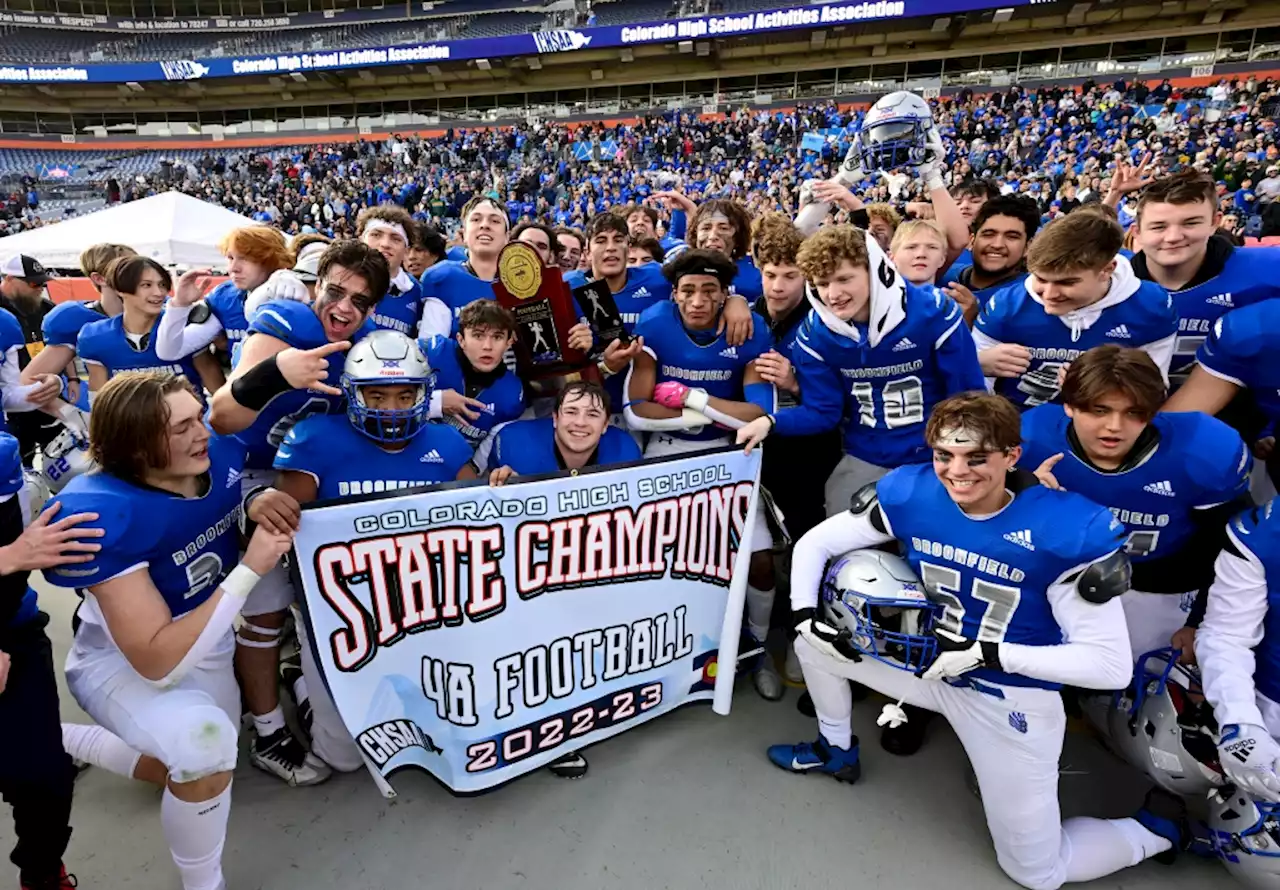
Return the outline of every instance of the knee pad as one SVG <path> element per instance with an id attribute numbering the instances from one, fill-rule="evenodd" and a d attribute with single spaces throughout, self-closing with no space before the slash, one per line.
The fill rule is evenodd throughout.
<path id="1" fill-rule="evenodd" d="M 186 783 L 235 769 L 238 752 L 238 730 L 227 715 L 209 695 L 191 690 L 178 690 L 158 698 L 155 718 L 162 729 L 155 733 L 160 749 L 157 753 L 168 768 L 170 778 L 177 783 Z"/>

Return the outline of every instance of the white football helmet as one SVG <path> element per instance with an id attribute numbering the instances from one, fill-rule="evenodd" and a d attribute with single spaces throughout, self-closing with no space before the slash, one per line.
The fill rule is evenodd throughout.
<path id="1" fill-rule="evenodd" d="M 427 422 L 436 374 L 415 340 L 399 332 L 388 330 L 377 330 L 358 341 L 348 352 L 341 381 L 348 403 L 348 418 L 357 429 L 376 441 L 388 443 L 407 442 L 423 430 Z M 365 401 L 364 387 L 403 385 L 417 386 L 417 394 L 412 406 L 406 409 L 369 407 Z"/>
<path id="2" fill-rule="evenodd" d="M 1210 793 L 1208 824 L 1213 850 L 1240 884 L 1261 890 L 1277 890 L 1280 886 L 1280 804 L 1256 801 L 1232 784 Z"/>
<path id="3" fill-rule="evenodd" d="M 1133 685 L 1115 698 L 1109 717 L 1109 733 L 1112 745 L 1123 758 L 1145 772 L 1160 787 L 1183 798 L 1203 794 L 1225 782 L 1218 763 L 1217 730 L 1211 707 L 1204 698 L 1197 669 L 1177 663 L 1177 650 L 1166 648 L 1146 653 L 1138 658 Z"/>
<path id="4" fill-rule="evenodd" d="M 68 427 L 42 449 L 39 476 L 51 494 L 57 494 L 74 478 L 92 469 L 94 464 L 90 456 L 88 439 L 77 431 Z"/>
<path id="5" fill-rule="evenodd" d="M 928 667 L 936 656 L 937 642 L 931 630 L 941 609 L 927 598 L 919 580 L 906 561 L 894 555 L 874 550 L 853 550 L 834 560 L 827 569 L 821 587 L 821 607 L 824 621 L 849 635 L 852 646 L 860 653 L 899 669 L 917 672 Z"/>
<path id="6" fill-rule="evenodd" d="M 931 160 L 930 134 L 934 127 L 932 112 L 928 105 L 919 95 L 906 91 L 896 91 L 881 98 L 869 109 L 855 138 L 852 153 L 856 152 L 861 168 L 866 171 L 886 171 L 905 167 L 916 168 Z"/>
<path id="7" fill-rule="evenodd" d="M 252 321 L 254 314 L 264 303 L 282 300 L 291 300 L 308 304 L 312 303 L 312 295 L 303 280 L 292 270 L 276 270 L 265 282 L 250 293 L 245 302 L 245 318 Z"/>

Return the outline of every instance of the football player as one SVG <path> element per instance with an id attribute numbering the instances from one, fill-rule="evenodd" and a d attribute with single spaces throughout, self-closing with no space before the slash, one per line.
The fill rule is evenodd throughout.
<path id="1" fill-rule="evenodd" d="M 318 264 L 317 300 L 311 305 L 288 300 L 264 304 L 255 315 L 228 384 L 212 396 L 210 421 L 215 431 L 235 436 L 248 451 L 242 489 L 247 493 L 273 483 L 275 452 L 290 428 L 305 417 L 342 410 L 341 365 L 338 355 L 373 328 L 367 317 L 389 288 L 389 275 L 384 255 L 359 241 L 345 240 L 328 245 Z M 286 573 L 282 568 L 263 580 L 243 609 L 244 619 L 237 633 L 236 665 L 246 702 L 254 720 L 256 735 L 249 762 L 293 785 L 317 784 L 330 776 L 321 750 L 311 757 L 287 727 L 278 697 L 278 648 L 287 610 L 296 597 Z M 306 699 L 303 687 L 316 684 L 307 681 L 295 691 L 301 701 Z M 300 700 L 299 711 L 306 725 L 307 709 Z"/>
<path id="2" fill-rule="evenodd" d="M 825 484 L 826 516 L 843 513 L 854 493 L 895 467 L 929 460 L 923 434 L 927 413 L 942 399 L 983 385 L 975 348 L 959 307 L 935 288 L 920 288 L 906 282 L 867 232 L 850 226 L 829 226 L 807 239 L 798 252 L 797 263 L 818 294 L 810 296 L 811 320 L 802 328 L 794 354 L 802 397 L 801 403 L 749 424 L 738 434 L 739 443 L 756 443 L 774 430 L 781 436 L 810 435 L 832 429 L 845 420 L 844 456 Z"/>
<path id="3" fill-rule="evenodd" d="M 943 276 L 944 286 L 954 283 L 962 285 L 972 293 L 980 306 L 991 296 L 1004 288 L 1019 284 L 1026 278 L 1025 261 L 1029 247 L 1039 228 L 1040 214 L 1035 202 L 1025 197 L 1011 195 L 992 198 L 981 205 L 972 222 L 971 265 L 957 269 L 953 263 L 954 276 L 949 272 Z"/>
<path id="4" fill-rule="evenodd" d="M 448 337 L 453 334 L 457 318 L 463 307 L 478 299 L 494 299 L 492 284 L 497 277 L 498 255 L 508 242 L 509 221 L 505 210 L 494 198 L 481 194 L 468 201 L 462 210 L 463 236 L 467 254 L 466 261 L 448 261 L 436 264 L 427 270 L 421 281 L 423 298 L 439 299 L 452 311 L 448 327 L 433 316 L 424 314 L 418 335 L 424 339 L 437 335 Z"/>
<path id="5" fill-rule="evenodd" d="M 973 332 L 983 370 L 993 391 L 1006 396 L 1022 409 L 1056 400 L 1065 366 L 1092 346 L 1108 343 L 1138 347 L 1149 353 L 1166 378 L 1177 332 L 1177 315 L 1168 293 L 1157 284 L 1137 280 L 1127 259 L 1118 255 L 1125 234 L 1117 222 L 1099 213 L 1075 213 L 1053 220 L 1028 249 L 1029 278 L 1001 290 L 985 302 Z M 983 214 L 997 202 L 991 201 L 983 209 Z"/>
<path id="6" fill-rule="evenodd" d="M 112 376 L 123 371 L 156 369 L 179 375 L 199 386 L 201 381 L 190 352 L 173 360 L 164 360 L 158 355 L 155 330 L 173 284 L 170 273 L 154 259 L 133 255 L 117 258 L 108 269 L 107 276 L 110 286 L 121 296 L 123 311 L 120 315 L 90 323 L 81 328 L 77 341 L 77 352 L 88 368 L 90 401 Z M 180 289 L 185 292 L 196 288 L 204 272 L 194 270 L 183 275 Z M 220 378 L 204 382 L 211 391 L 215 391 L 222 382 Z"/>
<path id="7" fill-rule="evenodd" d="M 393 204 L 382 204 L 362 210 L 356 220 L 357 237 L 364 243 L 382 253 L 387 262 L 391 282 L 387 294 L 379 302 L 371 319 L 377 327 L 414 336 L 421 322 L 436 330 L 451 323 L 450 310 L 438 299 L 424 297 L 421 283 L 404 268 L 404 262 L 414 239 L 418 224 L 403 207 Z"/>
<path id="8" fill-rule="evenodd" d="M 763 292 L 761 277 L 749 254 L 751 220 L 745 209 L 736 201 L 724 199 L 711 199 L 698 206 L 689 221 L 690 233 L 689 248 L 718 251 L 733 261 L 737 270 L 729 292 L 753 303 Z M 668 262 L 673 254 L 668 251 Z"/>
<path id="9" fill-rule="evenodd" d="M 1140 350 L 1105 344 L 1088 351 L 1070 364 L 1062 389 L 1063 406 L 1043 405 L 1023 413 L 1021 467 L 1035 473 L 1044 486 L 1072 491 L 1110 509 L 1127 533 L 1124 549 L 1132 564 L 1132 589 L 1121 596 L 1135 657 L 1166 646 L 1183 625 L 1197 623 L 1190 615 L 1197 591 L 1208 587 L 1226 522 L 1247 505 L 1252 456 L 1237 432 L 1220 421 L 1200 413 L 1158 413 L 1165 396 L 1164 380 L 1151 358 Z M 1188 660 L 1192 656 L 1189 631 L 1174 642 Z"/>
<path id="10" fill-rule="evenodd" d="M 1191 373 L 1197 350 L 1208 334 L 1214 321 L 1230 310 L 1280 296 L 1280 285 L 1274 275 L 1280 261 L 1280 247 L 1238 248 L 1217 228 L 1220 216 L 1215 185 L 1209 174 L 1190 169 L 1157 179 L 1144 188 L 1137 204 L 1136 245 L 1139 249 L 1131 264 L 1138 279 L 1153 281 L 1170 291 L 1180 321 L 1170 373 L 1176 386 Z"/>
<path id="11" fill-rule="evenodd" d="M 650 239 L 657 240 L 664 254 L 685 248 L 684 236 L 688 221 L 688 215 L 696 210 L 693 202 L 678 193 L 672 192 L 660 192 L 650 197 L 652 200 L 666 202 L 675 206 L 666 235 L 658 238 L 658 213 L 654 208 L 646 204 L 634 204 L 623 208 L 620 214 L 625 221 L 631 238 L 634 242 Z"/>
<path id="12" fill-rule="evenodd" d="M 511 232 L 511 241 L 524 243 L 534 248 L 542 262 L 547 267 L 558 268 L 562 249 L 556 239 L 554 230 L 548 225 L 538 222 L 523 222 L 516 226 Z"/>
<path id="13" fill-rule="evenodd" d="M 1205 695 L 1213 707 L 1220 730 L 1219 761 L 1228 781 L 1251 797 L 1280 803 L 1280 680 L 1280 646 L 1273 613 L 1280 570 L 1280 515 L 1274 500 L 1262 507 L 1248 510 L 1232 520 L 1227 529 L 1228 542 L 1215 563 L 1215 579 L 1208 593 L 1206 612 L 1194 643 Z"/>
<path id="14" fill-rule="evenodd" d="M 120 374 L 102 387 L 91 417 L 92 455 L 101 471 L 76 477 L 56 499 L 64 516 L 97 513 L 101 548 L 88 563 L 51 570 L 45 577 L 55 585 L 80 589 L 84 598 L 65 676 L 74 698 L 92 718 L 133 748 L 164 763 L 169 774 L 160 809 L 164 834 L 186 890 L 224 888 L 221 859 L 229 813 L 232 775 L 237 760 L 240 695 L 232 666 L 233 626 L 251 590 L 291 546 L 291 536 L 260 526 L 237 565 L 243 448 L 231 438 L 211 436 L 202 419 L 204 408 L 186 379 L 152 372 Z"/>
<path id="15" fill-rule="evenodd" d="M 516 419 L 523 413 L 525 405 L 522 381 L 504 364 L 504 356 L 515 340 L 515 319 L 511 312 L 496 301 L 480 299 L 463 308 L 459 318 L 456 338 L 434 337 L 419 343 L 435 376 L 431 397 L 429 417 L 434 420 L 442 419 L 459 430 L 474 450 L 497 425 Z"/>
<path id="16" fill-rule="evenodd" d="M 1000 197 L 1000 190 L 991 180 L 983 178 L 966 180 L 952 186 L 949 191 L 950 196 L 958 207 L 958 211 L 966 226 L 971 232 L 978 213 L 987 201 Z M 960 272 L 974 264 L 972 248 L 966 247 L 942 274 L 939 280 L 940 287 L 958 281 Z M 1033 228 L 1029 235 L 1035 234 Z"/>
<path id="17" fill-rule="evenodd" d="M 692 453 L 732 442 L 727 432 L 775 411 L 775 387 L 764 379 L 756 361 L 771 348 L 771 338 L 763 318 L 754 318 L 752 337 L 740 346 L 731 345 L 724 333 L 718 333 L 722 314 L 737 268 L 724 252 L 691 247 L 663 268 L 674 289 L 674 301 L 658 303 L 643 313 L 633 333 L 644 349 L 632 359 L 625 387 L 629 401 L 623 408 L 628 427 L 653 433 L 645 450 L 645 457 Z M 772 554 L 773 540 L 763 505 L 748 543 L 752 550 L 747 593 L 748 630 L 762 644 L 767 636 L 775 589 Z M 759 694 L 769 700 L 780 700 L 784 689 L 770 658 L 760 658 L 752 678 Z"/>
<path id="18" fill-rule="evenodd" d="M 1129 587 L 1129 563 L 1121 548 L 1123 531 L 1108 511 L 1075 494 L 1052 491 L 1012 472 L 1020 456 L 1020 416 L 1001 396 L 971 393 L 944 400 L 932 411 L 924 437 L 933 450 L 933 465 L 901 467 L 857 493 L 849 510 L 825 521 L 796 543 L 792 573 L 792 599 L 797 651 L 818 716 L 820 735 L 815 742 L 770 747 L 768 756 L 776 766 L 797 773 L 820 773 L 851 783 L 861 776 L 858 741 L 851 731 L 850 678 L 890 697 L 943 714 L 955 730 L 975 770 L 1000 868 L 1021 886 L 1051 890 L 1066 882 L 1092 880 L 1155 856 L 1169 858 L 1189 841 L 1182 801 L 1156 790 L 1131 820 L 1061 819 L 1056 795 L 1065 716 L 1058 689 L 1066 684 L 1090 688 L 1123 688 L 1134 669 L 1120 597 Z M 861 654 L 856 643 L 817 617 L 819 584 L 829 560 L 849 550 L 870 548 L 897 541 L 940 612 L 935 630 L 938 654 L 921 677 Z"/>
<path id="19" fill-rule="evenodd" d="M 20 890 L 69 890 L 76 886 L 74 876 L 68 876 L 62 858 L 69 842 L 74 768 L 62 744 L 57 684 L 50 641 L 44 629 L 50 618 L 38 608 L 35 591 L 28 585 L 29 572 L 85 563 L 95 559 L 103 529 L 80 526 L 100 519 L 96 513 L 57 516 L 59 507 L 49 507 L 25 531 L 19 495 L 24 483 L 19 444 L 13 436 L 0 432 L 0 542 L 0 640 L 0 723 L 11 730 L 0 734 L 0 793 L 13 809 L 16 844 L 10 859 L 19 870 Z"/>
<path id="20" fill-rule="evenodd" d="M 178 304 L 165 307 L 165 314 L 155 332 L 157 354 L 165 361 L 175 361 L 201 350 L 221 334 L 225 334 L 228 350 L 233 356 L 248 330 L 245 302 L 250 292 L 261 286 L 278 271 L 290 269 L 294 264 L 294 256 L 280 231 L 262 224 L 234 229 L 218 244 L 219 251 L 226 257 L 229 279 L 216 287 L 204 298 L 209 312 L 197 311 L 194 323 L 189 317 L 196 303 Z"/>
<path id="21" fill-rule="evenodd" d="M 608 422 L 613 413 L 608 392 L 597 383 L 573 380 L 556 394 L 553 414 L 549 417 L 512 422 L 498 427 L 477 453 L 473 463 L 478 472 L 487 477 L 491 485 L 501 485 L 520 475 L 534 475 L 567 471 L 575 474 L 586 468 L 639 461 L 642 457 L 640 447 L 630 435 Z M 590 765 L 580 752 L 569 752 L 547 765 L 555 776 L 577 779 L 585 776 Z"/>

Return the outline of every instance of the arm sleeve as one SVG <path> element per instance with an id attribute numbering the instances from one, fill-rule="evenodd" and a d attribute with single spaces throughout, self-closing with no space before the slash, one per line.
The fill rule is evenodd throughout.
<path id="1" fill-rule="evenodd" d="M 157 680 L 145 680 L 154 687 L 164 689 L 177 685 L 194 667 L 198 665 L 218 647 L 239 616 L 253 585 L 242 591 L 229 592 L 225 579 L 220 588 L 222 594 L 208 620 L 191 646 L 169 673 Z M 249 572 L 244 568 L 238 566 L 231 571 Z M 257 575 L 249 574 L 250 578 L 257 579 Z"/>
<path id="2" fill-rule="evenodd" d="M 22 412 L 34 410 L 36 406 L 30 403 L 26 398 L 41 384 L 35 383 L 24 386 L 20 382 L 20 372 L 18 351 L 19 347 L 11 346 L 5 352 L 3 359 L 0 363 L 0 402 L 6 412 Z"/>
<path id="3" fill-rule="evenodd" d="M 499 424 L 490 431 L 477 447 L 471 459 L 472 464 L 480 475 L 484 475 L 498 468 L 496 464 L 491 466 L 491 460 L 499 455 L 501 449 L 495 447 L 506 424 Z"/>
<path id="4" fill-rule="evenodd" d="M 422 314 L 419 324 L 418 337 L 425 339 L 434 336 L 448 337 L 452 334 L 453 320 L 453 314 L 449 307 L 440 299 L 433 297 L 425 297 L 422 304 Z"/>
<path id="5" fill-rule="evenodd" d="M 1195 650 L 1200 668 L 1204 693 L 1214 708 L 1215 716 L 1220 725 L 1235 724 L 1266 725 L 1257 703 L 1254 683 L 1255 661 L 1254 649 L 1262 639 L 1268 606 L 1265 569 L 1253 553 L 1241 546 L 1232 531 L 1227 532 L 1232 548 L 1221 552 L 1215 564 L 1215 581 L 1209 590 L 1204 618 L 1196 635 Z"/>
<path id="6" fill-rule="evenodd" d="M 963 313 L 957 304 L 951 303 L 951 308 L 946 315 L 943 323 L 947 325 L 935 343 L 936 360 L 946 385 L 945 393 L 949 396 L 968 391 L 985 389 L 988 385 L 982 373 L 973 336 L 964 322 Z"/>
<path id="7" fill-rule="evenodd" d="M 195 325 L 187 325 L 190 312 L 194 307 L 167 307 L 164 310 L 154 333 L 155 346 L 157 357 L 163 361 L 176 361 L 207 347 L 223 329 L 223 324 L 213 312 L 205 321 Z"/>
<path id="8" fill-rule="evenodd" d="M 874 547 L 895 539 L 882 509 L 878 505 L 858 515 L 846 510 L 824 521 L 802 536 L 794 546 L 791 574 L 791 606 L 794 611 L 807 608 L 817 608 L 820 584 L 828 562 L 834 557 L 851 550 Z M 887 531 L 877 529 L 870 518 L 873 511 L 878 513 Z"/>
<path id="9" fill-rule="evenodd" d="M 1086 566 L 1079 566 L 1066 573 L 1047 589 L 1047 595 L 1052 612 L 1064 635 L 1064 643 L 1047 646 L 1000 643 L 998 656 L 1005 671 L 1051 682 L 1098 690 L 1122 689 L 1133 675 L 1133 659 L 1124 611 L 1119 598 L 1099 605 L 1082 599 L 1076 588 L 1075 578 Z"/>

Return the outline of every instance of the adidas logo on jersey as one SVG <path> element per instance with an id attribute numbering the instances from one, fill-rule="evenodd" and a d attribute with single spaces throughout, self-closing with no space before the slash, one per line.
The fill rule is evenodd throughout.
<path id="1" fill-rule="evenodd" d="M 1011 532 L 1007 533 L 1003 536 L 1005 540 L 1012 542 L 1030 551 L 1036 551 L 1032 542 L 1030 530 L 1025 530 Z"/>
<path id="2" fill-rule="evenodd" d="M 1106 333 L 1106 336 L 1122 339 L 1130 339 L 1131 337 L 1126 325 L 1121 324 L 1113 328 Z"/>
<path id="3" fill-rule="evenodd" d="M 242 471 L 234 469 L 229 469 L 225 488 L 231 488 L 239 482 L 243 475 Z"/>
<path id="4" fill-rule="evenodd" d="M 433 449 L 420 457 L 420 462 L 425 463 L 442 463 L 444 462 L 442 457 L 436 449 Z"/>
<path id="5" fill-rule="evenodd" d="M 723 350 L 719 353 L 720 356 L 730 358 L 737 358 L 736 347 L 731 346 Z"/>
<path id="6" fill-rule="evenodd" d="M 904 338 L 894 345 L 891 351 L 898 352 L 916 348 L 916 345 L 908 338 Z"/>
<path id="7" fill-rule="evenodd" d="M 1168 480 L 1150 483 L 1144 486 L 1143 490 L 1147 492 L 1153 493 L 1167 497 L 1174 497 L 1175 493 Z"/>
<path id="8" fill-rule="evenodd" d="M 1205 301 L 1207 305 L 1213 305 L 1229 307 L 1234 307 L 1233 297 L 1231 293 L 1209 296 Z"/>
<path id="9" fill-rule="evenodd" d="M 633 295 L 634 298 L 647 298 L 651 295 L 647 288 L 642 286 L 635 291 Z"/>

